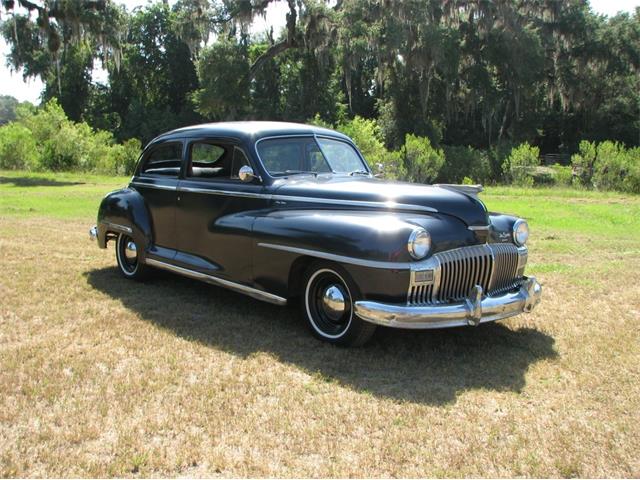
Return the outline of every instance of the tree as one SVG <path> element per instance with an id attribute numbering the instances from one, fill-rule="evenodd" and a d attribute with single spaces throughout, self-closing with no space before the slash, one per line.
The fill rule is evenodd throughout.
<path id="1" fill-rule="evenodd" d="M 77 2 L 60 2 L 53 0 L 45 0 L 41 3 L 35 3 L 30 0 L 4 0 L 2 6 L 9 18 L 1 23 L 1 31 L 10 48 L 8 62 L 15 70 L 23 68 L 24 77 L 39 77 L 45 84 L 44 100 L 57 96 L 72 119 L 79 120 L 87 101 L 94 57 L 100 57 L 105 62 L 110 58 L 119 66 L 120 50 L 120 40 L 124 27 L 124 10 L 108 0 L 81 0 Z M 29 11 L 27 16 L 16 10 L 18 6 Z"/>
<path id="2" fill-rule="evenodd" d="M 16 108 L 19 104 L 18 100 L 11 96 L 5 95 L 0 95 L 0 126 L 16 119 Z"/>

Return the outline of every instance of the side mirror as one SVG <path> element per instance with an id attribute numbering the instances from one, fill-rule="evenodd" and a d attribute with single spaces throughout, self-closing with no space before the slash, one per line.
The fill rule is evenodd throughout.
<path id="1" fill-rule="evenodd" d="M 375 175 L 373 175 L 377 178 L 380 178 L 384 176 L 384 165 L 381 163 L 377 163 L 376 168 L 377 166 L 377 171 Z"/>
<path id="2" fill-rule="evenodd" d="M 248 165 L 244 165 L 239 169 L 238 176 L 241 181 L 245 183 L 248 183 L 252 181 L 257 177 L 254 173 L 253 169 L 249 166 Z"/>

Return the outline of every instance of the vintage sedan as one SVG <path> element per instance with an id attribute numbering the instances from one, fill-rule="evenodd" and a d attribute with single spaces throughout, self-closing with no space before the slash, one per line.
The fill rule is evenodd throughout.
<path id="1" fill-rule="evenodd" d="M 157 137 L 146 146 L 128 187 L 107 194 L 99 208 L 97 223 L 89 232 L 102 249 L 113 239 L 118 268 L 126 279 L 144 279 L 156 267 L 249 295 L 281 306 L 299 298 L 303 317 L 314 335 L 325 341 L 341 345 L 361 345 L 369 339 L 378 325 L 410 329 L 423 329 L 472 325 L 498 320 L 532 310 L 541 298 L 541 287 L 534 277 L 526 277 L 528 225 L 523 219 L 488 211 L 478 196 L 480 186 L 422 185 L 384 181 L 376 178 L 350 138 L 332 130 L 306 125 L 272 122 L 233 122 L 201 125 L 178 129 Z"/>

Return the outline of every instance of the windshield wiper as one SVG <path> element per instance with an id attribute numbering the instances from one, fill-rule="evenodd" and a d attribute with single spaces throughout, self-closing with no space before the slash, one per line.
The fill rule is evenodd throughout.
<path id="1" fill-rule="evenodd" d="M 359 175 L 364 175 L 369 176 L 370 174 L 368 171 L 364 170 L 356 170 L 349 173 L 350 176 Z"/>

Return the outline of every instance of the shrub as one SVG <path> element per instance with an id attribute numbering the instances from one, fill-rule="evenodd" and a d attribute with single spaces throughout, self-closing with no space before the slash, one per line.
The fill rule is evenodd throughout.
<path id="1" fill-rule="evenodd" d="M 491 178 L 491 167 L 487 153 L 473 148 L 469 146 L 444 146 L 445 161 L 438 176 L 438 181 L 445 183 L 458 183 L 463 182 L 464 178 L 469 178 L 475 183 L 487 183 Z"/>
<path id="2" fill-rule="evenodd" d="M 376 172 L 380 166 L 382 170 L 382 176 L 389 179 L 399 179 L 405 176 L 404 168 L 401 156 L 399 152 L 390 151 L 386 149 L 382 140 L 380 129 L 376 121 L 372 119 L 371 120 L 356 116 L 354 119 L 338 125 L 337 129 L 352 139 L 358 147 L 370 166 Z"/>
<path id="3" fill-rule="evenodd" d="M 558 164 L 555 164 L 550 167 L 553 172 L 553 180 L 556 185 L 567 186 L 571 186 L 573 179 L 573 172 L 571 167 L 567 166 L 563 166 Z"/>
<path id="4" fill-rule="evenodd" d="M 628 171 L 627 175 L 623 181 L 623 190 L 632 193 L 640 193 L 640 146 L 627 150 L 627 155 Z"/>
<path id="5" fill-rule="evenodd" d="M 633 193 L 640 193 L 640 153 L 638 148 L 626 149 L 623 145 L 616 142 L 604 141 L 599 144 L 583 141 L 579 147 L 579 152 L 572 156 L 572 164 L 581 185 L 597 188 L 603 190 L 615 190 Z"/>
<path id="6" fill-rule="evenodd" d="M 596 151 L 596 158 L 594 164 L 592 182 L 596 188 L 604 190 L 623 190 L 624 180 L 628 172 L 628 166 L 627 153 L 623 145 L 609 141 L 605 141 L 598 145 Z"/>
<path id="7" fill-rule="evenodd" d="M 139 140 L 135 139 L 130 139 L 119 145 L 113 145 L 105 158 L 105 161 L 102 167 L 97 170 L 103 173 L 114 173 L 118 175 L 132 175 L 134 171 L 141 149 L 141 144 Z"/>
<path id="8" fill-rule="evenodd" d="M 527 143 L 524 143 L 513 149 L 510 154 L 503 163 L 503 171 L 506 178 L 513 183 L 522 186 L 532 186 L 536 167 L 540 165 L 539 152 L 538 147 L 531 146 Z"/>
<path id="9" fill-rule="evenodd" d="M 576 175 L 577 181 L 584 186 L 592 186 L 592 179 L 596 157 L 596 144 L 591 142 L 584 140 L 579 143 L 579 152 L 571 156 L 571 162 Z"/>
<path id="10" fill-rule="evenodd" d="M 130 174 L 134 169 L 141 145 L 137 139 L 129 140 L 121 145 L 116 144 L 113 136 L 110 132 L 101 130 L 95 131 L 85 122 L 76 123 L 69 120 L 54 98 L 39 109 L 19 108 L 17 114 L 17 121 L 2 128 L 15 137 L 20 139 L 20 145 L 16 146 L 17 140 L 7 139 L 1 143 L 15 146 L 6 148 L 8 153 L 0 160 L 2 168 L 29 168 L 59 171 L 68 170 L 92 171 L 107 174 Z M 9 153 L 17 157 L 11 160 Z"/>
<path id="11" fill-rule="evenodd" d="M 405 143 L 401 150 L 401 154 L 406 172 L 406 176 L 409 180 L 420 183 L 430 183 L 436 179 L 444 163 L 445 158 L 442 150 L 434 148 L 427 137 L 419 137 L 408 133 L 405 138 Z"/>
<path id="12" fill-rule="evenodd" d="M 26 127 L 16 123 L 10 123 L 0 128 L 0 168 L 7 169 L 34 169 L 38 166 L 40 156 L 36 142 L 31 133 Z"/>

